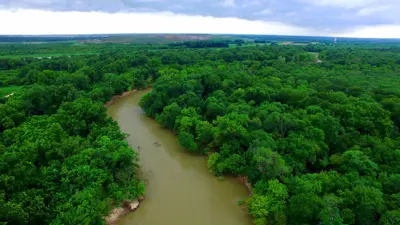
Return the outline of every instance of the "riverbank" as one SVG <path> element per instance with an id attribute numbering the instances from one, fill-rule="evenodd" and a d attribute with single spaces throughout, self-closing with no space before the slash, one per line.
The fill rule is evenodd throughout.
<path id="1" fill-rule="evenodd" d="M 137 89 L 133 89 L 133 90 L 125 92 L 120 95 L 116 95 L 112 97 L 112 99 L 104 104 L 105 107 L 107 108 L 111 106 L 115 101 L 119 99 L 129 95 L 132 94 L 136 93 L 138 91 Z"/>
<path id="2" fill-rule="evenodd" d="M 222 181 L 209 172 L 205 157 L 195 156 L 182 148 L 177 141 L 176 137 L 168 130 L 163 128 L 155 121 L 146 116 L 139 105 L 141 97 L 152 91 L 149 89 L 131 94 L 117 100 L 107 109 L 110 116 L 119 124 L 121 131 L 129 135 L 126 139 L 130 146 L 140 146 L 140 165 L 142 169 L 142 177 L 146 182 L 146 199 L 133 213 L 129 213 L 118 220 L 118 225 L 129 225 L 133 224 L 148 225 L 163 224 L 186 225 L 211 225 L 218 224 L 241 225 L 252 225 L 252 219 L 237 203 L 248 198 L 248 191 L 244 185 L 240 184 L 236 178 L 228 176 Z"/>
<path id="3" fill-rule="evenodd" d="M 145 199 L 143 195 L 137 199 L 129 201 L 130 200 L 125 200 L 122 205 L 121 207 L 117 207 L 113 208 L 113 209 L 108 216 L 104 218 L 108 225 L 116 225 L 119 219 L 136 210 L 140 206 L 140 202 L 141 202 Z M 120 95 L 116 95 L 112 97 L 112 99 L 104 104 L 105 107 L 108 108 L 113 104 L 119 99 L 123 98 L 132 94 L 134 94 L 139 90 L 137 89 L 133 89 L 133 90 L 125 92 Z"/>
<path id="4" fill-rule="evenodd" d="M 109 107 L 119 99 L 123 98 L 129 95 L 134 94 L 139 91 L 144 91 L 152 88 L 152 86 L 150 86 L 140 89 L 136 89 L 136 88 L 130 91 L 127 91 L 121 94 L 122 95 L 117 95 L 113 96 L 111 100 L 106 102 L 104 105 L 107 109 Z"/>
<path id="5" fill-rule="evenodd" d="M 247 188 L 249 196 L 252 196 L 253 195 L 252 186 L 248 181 L 248 177 L 242 176 L 238 176 L 237 178 L 239 182 L 245 186 Z"/>
<path id="6" fill-rule="evenodd" d="M 119 219 L 128 214 L 135 211 L 139 208 L 140 204 L 145 198 L 143 196 L 131 201 L 124 201 L 121 207 L 117 207 L 113 209 L 109 215 L 110 216 L 105 217 L 105 221 L 106 221 L 108 225 L 116 225 Z"/>
<path id="7" fill-rule="evenodd" d="M 135 211 L 140 205 L 139 199 L 138 201 L 137 199 L 133 201 L 125 201 L 122 205 L 121 207 L 114 208 L 109 215 L 110 216 L 105 217 L 105 221 L 106 221 L 108 225 L 116 225 L 118 220 L 122 217 L 126 215 L 131 212 Z"/>
<path id="8" fill-rule="evenodd" d="M 117 223 L 121 219 L 127 217 L 125 216 L 132 217 L 127 215 L 136 210 L 139 206 L 140 202 L 132 204 L 136 207 L 131 207 L 131 204 L 126 204 L 122 207 L 120 207 L 113 209 L 112 213 L 108 216 L 106 220 L 109 225 L 113 225 Z M 137 98 L 136 93 L 140 90 L 134 89 L 135 90 L 127 91 L 120 95 L 115 96 L 109 101 L 104 105 L 108 108 L 115 103 L 117 105 L 126 100 L 125 98 Z M 239 183 L 247 189 L 248 196 L 252 196 L 252 186 L 248 181 L 247 177 L 242 176 L 238 176 L 235 178 L 231 177 L 235 183 Z M 175 142 L 176 140 L 176 132 L 160 128 L 164 131 L 173 135 Z M 152 117 L 145 117 L 152 121 L 159 126 L 157 122 Z M 146 92 L 150 87 L 141 90 Z M 135 146 L 139 143 L 131 144 L 130 142 L 131 146 Z M 195 157 L 191 153 L 191 157 Z M 129 135 L 132 134 L 128 131 Z M 206 166 L 206 163 L 202 164 Z M 241 199 L 237 201 L 243 201 Z M 208 159 L 207 155 L 205 158 Z"/>

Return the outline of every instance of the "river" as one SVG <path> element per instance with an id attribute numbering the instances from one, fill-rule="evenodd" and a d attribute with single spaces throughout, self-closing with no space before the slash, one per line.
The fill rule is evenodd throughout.
<path id="1" fill-rule="evenodd" d="M 129 214 L 119 220 L 118 225 L 248 225 L 252 224 L 248 215 L 237 205 L 238 201 L 249 197 L 245 187 L 233 178 L 227 178 L 223 181 L 220 181 L 208 171 L 205 157 L 190 154 L 180 147 L 174 135 L 169 131 L 160 127 L 155 121 L 145 116 L 138 104 L 142 96 L 151 90 L 146 90 L 131 94 L 115 101 L 108 109 L 109 115 L 119 123 L 122 131 L 131 135 L 126 139 L 132 147 L 140 146 L 140 163 L 143 169 L 143 177 L 146 181 L 146 198 L 135 212 Z"/>

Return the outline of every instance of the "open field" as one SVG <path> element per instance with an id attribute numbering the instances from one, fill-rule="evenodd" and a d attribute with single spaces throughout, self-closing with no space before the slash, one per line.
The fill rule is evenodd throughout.
<path id="1" fill-rule="evenodd" d="M 2 98 L 10 94 L 14 93 L 20 89 L 21 89 L 21 86 L 8 86 L 6 87 L 0 87 L 0 98 Z"/>
<path id="2" fill-rule="evenodd" d="M 296 42 L 289 41 L 287 42 L 282 42 L 278 44 L 281 45 L 295 45 L 304 46 L 309 44 L 310 43 Z"/>
<path id="3" fill-rule="evenodd" d="M 66 56 L 87 55 L 99 54 L 96 52 L 55 52 L 53 53 L 44 53 L 32 54 L 14 55 L 0 55 L 0 59 L 6 59 L 15 58 L 13 59 L 20 58 L 48 58 Z"/>
<path id="4" fill-rule="evenodd" d="M 185 41 L 208 40 L 214 39 L 214 36 L 210 35 L 196 35 L 176 34 L 150 34 L 146 35 L 142 35 L 120 36 L 113 36 L 100 39 L 81 40 L 77 42 L 84 43 L 108 43 L 137 44 L 165 44 L 174 42 Z"/>

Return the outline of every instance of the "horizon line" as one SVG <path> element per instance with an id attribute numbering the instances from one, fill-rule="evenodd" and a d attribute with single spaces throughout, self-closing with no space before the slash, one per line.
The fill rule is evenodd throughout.
<path id="1" fill-rule="evenodd" d="M 392 40 L 400 40 L 400 38 L 386 37 L 377 38 L 373 37 L 357 37 L 335 36 L 304 35 L 286 34 L 282 35 L 278 34 L 252 34 L 244 33 L 240 34 L 222 33 L 194 33 L 189 32 L 185 33 L 176 32 L 167 33 L 155 32 L 145 33 L 139 32 L 137 33 L 89 33 L 85 34 L 85 33 L 61 34 L 0 34 L 0 38 L 5 36 L 12 37 L 14 36 L 19 37 L 31 37 L 50 36 L 55 37 L 78 36 L 104 36 L 109 35 L 107 36 L 118 35 L 174 35 L 203 35 L 222 36 L 226 35 L 233 36 L 238 36 L 242 35 L 249 36 L 273 36 L 280 37 L 284 36 L 289 37 L 300 37 L 323 38 L 337 38 L 348 39 L 370 39 L 377 40 L 381 39 Z"/>

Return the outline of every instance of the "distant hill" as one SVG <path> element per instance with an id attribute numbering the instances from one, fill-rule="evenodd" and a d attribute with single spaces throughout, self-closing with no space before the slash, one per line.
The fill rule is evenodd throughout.
<path id="1" fill-rule="evenodd" d="M 302 44 L 319 43 L 334 43 L 335 37 L 302 36 L 267 35 L 248 35 L 244 34 L 242 35 L 222 34 L 215 35 L 217 34 L 95 34 L 93 35 L 0 35 L 0 43 L 20 43 L 61 42 L 65 42 L 76 41 L 88 43 L 127 43 L 150 44 L 161 44 L 184 41 L 202 40 L 221 39 L 242 39 L 251 42 L 256 42 L 260 43 L 265 42 L 286 42 Z M 337 38 L 336 43 L 399 43 L 400 39 L 387 39 L 365 38 Z"/>

